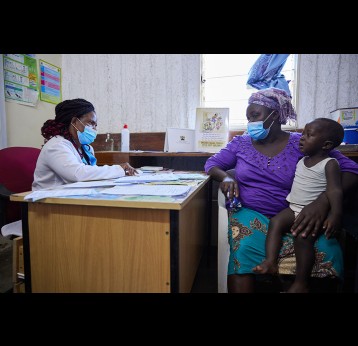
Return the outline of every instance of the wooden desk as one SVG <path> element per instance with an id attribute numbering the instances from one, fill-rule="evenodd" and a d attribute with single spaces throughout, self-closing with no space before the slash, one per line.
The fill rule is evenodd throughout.
<path id="1" fill-rule="evenodd" d="M 134 201 L 111 199 L 48 198 L 38 202 L 23 203 L 23 227 L 25 270 L 25 292 L 190 292 L 198 268 L 207 231 L 207 209 L 210 178 L 206 176 L 206 180 L 196 187 L 184 198 L 172 202 Z M 11 201 L 25 202 L 24 197 L 27 193 L 11 195 Z"/>

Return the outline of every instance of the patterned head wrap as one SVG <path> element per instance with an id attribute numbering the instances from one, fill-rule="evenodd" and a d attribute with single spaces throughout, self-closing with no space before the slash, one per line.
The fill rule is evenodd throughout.
<path id="1" fill-rule="evenodd" d="M 286 124 L 287 120 L 290 119 L 296 120 L 297 116 L 291 102 L 291 97 L 283 90 L 271 87 L 273 88 L 263 89 L 256 92 L 251 95 L 248 101 L 248 104 L 256 104 L 264 106 L 270 109 L 275 110 L 279 112 L 279 120 L 280 124 Z"/>

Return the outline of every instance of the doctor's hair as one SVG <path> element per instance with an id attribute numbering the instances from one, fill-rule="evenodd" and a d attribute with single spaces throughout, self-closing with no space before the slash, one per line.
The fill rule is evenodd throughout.
<path id="1" fill-rule="evenodd" d="M 56 105 L 55 110 L 56 116 L 54 120 L 52 119 L 47 120 L 43 125 L 41 129 L 41 133 L 44 138 L 47 141 L 56 135 L 60 135 L 69 140 L 71 140 L 69 129 L 70 124 L 73 117 L 82 118 L 80 117 L 90 112 L 95 111 L 94 105 L 85 99 L 77 98 L 78 99 L 65 100 Z"/>
<path id="2" fill-rule="evenodd" d="M 83 115 L 93 111 L 95 111 L 94 106 L 90 102 L 80 98 L 76 98 L 78 99 L 66 100 L 56 105 L 55 110 L 56 115 L 55 120 L 56 122 L 65 124 L 69 125 L 73 117 L 77 117 L 79 118 Z"/>

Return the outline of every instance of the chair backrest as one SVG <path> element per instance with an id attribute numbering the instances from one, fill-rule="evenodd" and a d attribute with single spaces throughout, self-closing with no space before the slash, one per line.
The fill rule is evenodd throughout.
<path id="1" fill-rule="evenodd" d="M 34 170 L 35 170 L 37 160 L 40 153 L 40 149 L 31 147 L 9 147 L 0 150 L 0 184 L 13 193 L 17 193 L 21 192 L 30 191 L 32 186 Z M 11 202 L 10 201 L 3 204 L 6 208 L 2 212 L 6 219 L 1 221 L 4 223 L 9 223 L 21 219 L 20 204 Z"/>

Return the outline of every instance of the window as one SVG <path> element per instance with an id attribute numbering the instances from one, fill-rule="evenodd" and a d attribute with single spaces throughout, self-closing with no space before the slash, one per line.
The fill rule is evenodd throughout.
<path id="1" fill-rule="evenodd" d="M 202 107 L 226 107 L 230 108 L 229 118 L 230 124 L 229 123 L 230 130 L 239 130 L 246 129 L 247 122 L 246 115 L 246 110 L 248 103 L 248 99 L 252 93 L 258 90 L 248 85 L 247 86 L 248 73 L 251 67 L 261 54 L 202 54 L 202 78 L 201 101 Z M 292 102 L 295 107 L 296 99 L 296 67 L 297 55 L 290 54 L 281 72 L 285 77 L 287 81 L 290 80 L 289 85 L 292 97 Z M 292 121 L 284 126 L 286 128 L 294 128 L 296 124 Z"/>

